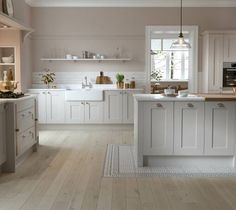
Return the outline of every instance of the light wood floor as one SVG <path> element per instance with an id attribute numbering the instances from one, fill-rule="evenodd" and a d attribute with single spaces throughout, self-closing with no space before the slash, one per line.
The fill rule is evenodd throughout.
<path id="1" fill-rule="evenodd" d="M 170 178 L 151 177 L 143 178 L 103 178 L 103 167 L 107 143 L 132 143 L 132 129 L 105 128 L 97 127 L 92 129 L 88 129 L 69 131 L 42 131 L 40 134 L 40 147 L 38 153 L 35 153 L 20 166 L 15 174 L 5 174 L 0 176 L 0 209 L 7 210 L 46 210 L 50 209 L 57 210 L 227 210 L 236 209 L 236 177 L 222 178 L 180 178 L 182 177 Z"/>

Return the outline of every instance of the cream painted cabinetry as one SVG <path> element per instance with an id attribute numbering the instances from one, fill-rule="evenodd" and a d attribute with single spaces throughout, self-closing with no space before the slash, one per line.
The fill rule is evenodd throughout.
<path id="1" fill-rule="evenodd" d="M 205 154 L 208 155 L 227 155 L 225 156 L 233 155 L 235 151 L 235 142 L 236 138 L 235 134 L 236 110 L 236 106 L 235 102 L 206 102 L 205 107 Z"/>
<path id="2" fill-rule="evenodd" d="M 64 123 L 65 121 L 65 91 L 47 91 L 46 93 L 47 95 L 46 106 L 47 112 L 46 110 L 47 116 L 47 123 L 51 124 Z"/>
<path id="3" fill-rule="evenodd" d="M 204 103 L 202 102 L 175 102 L 174 117 L 174 154 L 179 155 L 203 155 L 204 151 Z"/>
<path id="4" fill-rule="evenodd" d="M 122 112 L 123 101 L 122 103 L 123 97 L 123 91 L 105 91 L 105 97 L 104 114 L 104 119 L 105 123 L 115 123 L 119 124 L 122 123 Z"/>
<path id="5" fill-rule="evenodd" d="M 236 34 L 225 34 L 224 37 L 224 62 L 236 62 Z"/>
<path id="6" fill-rule="evenodd" d="M 82 101 L 80 102 L 66 102 L 66 123 L 76 124 L 85 123 L 92 123 L 90 124 L 102 123 L 103 121 L 103 102 L 88 102 Z"/>
<path id="7" fill-rule="evenodd" d="M 6 160 L 6 140 L 7 142 L 6 135 L 6 104 L 0 104 L 0 165 L 2 165 Z"/>
<path id="8" fill-rule="evenodd" d="M 143 125 L 143 136 L 145 137 L 143 147 L 143 154 L 146 155 L 169 155 L 173 154 L 173 133 L 174 107 L 174 103 L 172 102 L 148 102 L 143 104 L 143 117 L 142 121 Z"/>
<path id="9" fill-rule="evenodd" d="M 32 94 L 34 94 L 37 96 L 38 110 L 38 120 L 40 124 L 60 124 L 65 123 L 65 91 L 63 90 L 38 90 L 34 89 L 36 90 L 32 90 L 28 91 Z"/>
<path id="10" fill-rule="evenodd" d="M 223 62 L 236 62 L 236 31 L 209 31 L 203 33 L 202 58 L 202 73 L 203 71 L 202 77 L 203 87 L 202 91 L 206 93 L 210 92 L 215 93 L 213 92 L 220 93 L 223 87 Z"/>
<path id="11" fill-rule="evenodd" d="M 104 116 L 104 122 L 107 123 L 113 123 L 118 124 L 122 123 L 127 124 L 133 124 L 134 122 L 134 102 L 133 95 L 135 94 L 142 93 L 142 90 L 135 90 L 129 89 L 131 90 L 119 90 L 105 91 L 105 95 Z"/>
<path id="12" fill-rule="evenodd" d="M 203 74 L 203 79 L 202 77 L 203 85 L 202 83 L 203 88 L 203 92 L 207 93 L 210 92 L 220 92 L 222 89 L 223 68 L 224 46 L 224 35 L 222 34 L 209 33 L 205 33 L 203 37 L 203 47 L 202 60 L 203 68 L 202 66 Z"/>

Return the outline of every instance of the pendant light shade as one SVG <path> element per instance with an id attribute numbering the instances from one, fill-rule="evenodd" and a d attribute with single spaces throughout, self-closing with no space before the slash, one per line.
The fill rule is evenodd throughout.
<path id="1" fill-rule="evenodd" d="M 174 42 L 172 43 L 171 48 L 171 49 L 175 49 L 184 50 L 191 48 L 191 47 L 190 43 L 186 42 L 184 38 L 182 27 L 183 27 L 183 9 L 182 0 L 181 0 L 180 15 L 180 31 L 178 39 Z"/>

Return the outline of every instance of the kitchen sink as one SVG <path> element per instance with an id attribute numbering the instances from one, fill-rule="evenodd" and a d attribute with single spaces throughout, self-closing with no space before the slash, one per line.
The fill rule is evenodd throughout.
<path id="1" fill-rule="evenodd" d="M 75 89 L 67 90 L 66 93 L 66 101 L 103 101 L 103 90 L 96 89 L 90 88 L 85 88 L 83 89 Z"/>

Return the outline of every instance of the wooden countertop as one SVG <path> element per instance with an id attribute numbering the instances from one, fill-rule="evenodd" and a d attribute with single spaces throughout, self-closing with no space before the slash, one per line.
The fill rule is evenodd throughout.
<path id="1" fill-rule="evenodd" d="M 236 101 L 236 95 L 234 94 L 225 94 L 227 93 L 221 94 L 204 93 L 202 94 L 194 94 L 201 97 L 204 97 L 205 99 L 205 101 Z"/>

